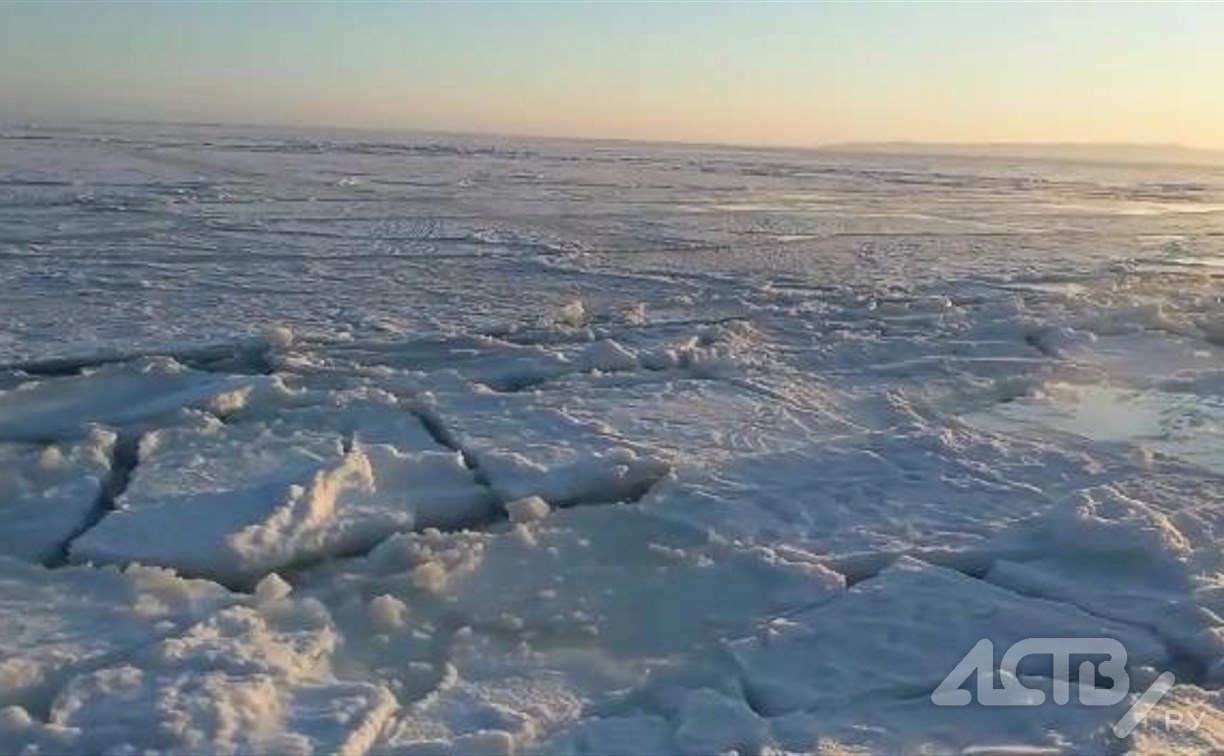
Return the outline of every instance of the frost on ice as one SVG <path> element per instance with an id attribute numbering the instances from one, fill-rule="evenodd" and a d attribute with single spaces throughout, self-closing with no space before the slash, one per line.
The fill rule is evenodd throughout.
<path id="1" fill-rule="evenodd" d="M 47 445 L 0 443 L 0 551 L 3 555 L 35 562 L 45 562 L 59 560 L 70 539 L 90 524 L 106 493 L 116 438 L 113 432 L 95 428 L 84 440 Z"/>
<path id="2" fill-rule="evenodd" d="M 988 161 L 606 145 L 324 135 L 304 141 L 257 129 L 121 126 L 0 132 L 0 752 L 679 753 L 1217 750 L 1224 741 L 1224 667 L 1221 293 L 1224 181 L 1200 169 L 1027 162 L 1024 169 Z M 1178 683 L 1124 743 L 1111 732 L 1131 701 L 1114 706 L 936 707 L 929 694 L 979 640 L 1105 636 L 1125 644 L 1135 694 L 1164 670 Z M 1050 690 L 1053 667 L 1034 658 L 1018 670 L 1028 688 Z"/>
<path id="3" fill-rule="evenodd" d="M 413 429 L 396 445 L 355 441 L 366 436 L 375 439 L 386 433 L 387 417 L 367 418 L 373 426 L 368 434 L 358 424 L 349 438 L 326 429 L 327 422 L 315 412 L 288 412 L 269 422 L 228 425 L 211 418 L 202 419 L 199 425 L 157 430 L 141 439 L 138 465 L 114 512 L 72 544 L 70 557 L 77 562 L 117 563 L 136 562 L 172 567 L 185 574 L 205 576 L 231 584 L 246 584 L 272 571 L 325 557 L 365 551 L 392 533 L 420 527 L 453 525 L 480 519 L 492 505 L 487 491 L 477 484 L 458 453 L 435 447 L 411 414 L 399 421 Z M 407 411 L 390 403 L 376 407 L 392 418 Z M 164 537 L 149 540 L 148 533 L 159 533 Z"/>

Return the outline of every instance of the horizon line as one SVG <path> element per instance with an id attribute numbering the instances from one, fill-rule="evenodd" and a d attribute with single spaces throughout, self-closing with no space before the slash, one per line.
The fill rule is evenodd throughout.
<path id="1" fill-rule="evenodd" d="M 49 116 L 0 116 L 0 127 L 51 125 L 55 126 L 116 125 L 176 126 L 212 128 L 282 129 L 412 135 L 574 142 L 642 144 L 646 145 L 737 150 L 828 152 L 847 154 L 864 151 L 882 153 L 894 148 L 899 155 L 907 154 L 906 149 L 930 150 L 1017 149 L 1162 150 L 1175 151 L 1224 161 L 1224 148 L 1176 142 L 1137 142 L 1061 140 L 1049 141 L 999 140 L 977 141 L 899 139 L 822 142 L 798 144 L 704 141 L 638 137 L 561 135 L 550 133 L 503 132 L 475 129 L 441 129 L 385 126 L 358 126 L 319 122 L 291 123 L 268 121 L 231 121 L 220 119 L 178 118 L 128 118 Z M 1001 157 L 984 154 L 966 156 Z M 1160 159 L 1153 159 L 1145 162 L 1161 163 Z"/>

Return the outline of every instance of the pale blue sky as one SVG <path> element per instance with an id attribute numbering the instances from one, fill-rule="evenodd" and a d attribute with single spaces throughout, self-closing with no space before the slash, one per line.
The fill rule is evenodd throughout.
<path id="1" fill-rule="evenodd" d="M 825 3 L 540 3 L 72 2 L 0 2 L 0 119 L 42 117 L 200 120 L 804 145 L 841 141 L 913 140 L 1175 142 L 1224 148 L 1224 3 Z"/>

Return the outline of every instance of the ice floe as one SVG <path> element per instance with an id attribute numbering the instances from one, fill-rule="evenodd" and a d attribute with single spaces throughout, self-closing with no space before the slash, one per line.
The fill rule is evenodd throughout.
<path id="1" fill-rule="evenodd" d="M 156 564 L 234 584 L 246 584 L 272 571 L 322 558 L 366 550 L 392 533 L 420 527 L 459 524 L 479 518 L 492 506 L 487 490 L 477 484 L 458 453 L 443 448 L 419 449 L 431 441 L 414 416 L 385 405 L 369 434 L 357 430 L 356 438 L 393 439 L 398 425 L 413 429 L 404 436 L 406 451 L 390 444 L 349 441 L 327 428 L 313 413 L 287 415 L 273 422 L 229 425 L 208 418 L 198 427 L 170 428 L 149 433 L 140 443 L 139 463 L 114 510 L 72 544 L 70 557 L 77 562 Z"/>
<path id="2" fill-rule="evenodd" d="M 55 561 L 64 555 L 70 539 L 91 525 L 107 493 L 116 438 L 113 432 L 95 428 L 83 441 L 44 445 L 0 443 L 0 551 L 3 555 L 35 562 Z"/>
<path id="3" fill-rule="evenodd" d="M 0 705 L 0 751 L 49 753 L 246 752 L 430 753 L 1160 752 L 1220 749 L 1224 645 L 1221 575 L 1221 181 L 1202 169 L 880 156 L 452 137 L 285 134 L 210 126 L 33 126 L 0 135 Z M 972 647 L 987 638 L 997 651 L 1028 637 L 1113 638 L 1128 650 L 1129 696 L 1112 705 L 941 706 L 931 693 Z M 1121 741 L 1113 726 L 1162 671 L 1177 679 L 1145 721 Z M 1050 660 L 1030 656 L 1018 679 L 1036 693 L 1054 690 Z"/>

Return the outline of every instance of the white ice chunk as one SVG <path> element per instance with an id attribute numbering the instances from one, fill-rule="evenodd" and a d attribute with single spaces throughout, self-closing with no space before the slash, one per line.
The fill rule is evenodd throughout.
<path id="1" fill-rule="evenodd" d="M 1080 330 L 1065 326 L 1047 326 L 1039 328 L 1031 333 L 1027 337 L 1028 342 L 1044 354 L 1055 357 L 1065 357 L 1094 344 L 1098 339 L 1092 331 Z"/>
<path id="2" fill-rule="evenodd" d="M 726 656 L 724 641 L 747 634 L 762 620 L 835 599 L 843 591 L 844 579 L 802 553 L 758 547 L 741 547 L 710 539 L 706 533 L 662 519 L 627 504 L 557 510 L 545 519 L 492 532 L 416 533 L 394 537 L 365 558 L 324 565 L 304 576 L 298 595 L 316 596 L 329 605 L 346 641 L 340 653 L 346 668 L 369 670 L 406 698 L 417 699 L 388 731 L 385 747 L 400 750 L 435 748 L 463 751 L 469 737 L 488 736 L 521 749 L 557 737 L 557 743 L 582 741 L 565 730 L 588 716 L 595 701 L 619 698 L 642 683 L 652 668 L 683 669 L 694 658 L 717 668 L 716 679 L 736 682 L 738 671 Z M 607 722 L 607 732 L 623 729 L 623 739 L 660 742 L 653 727 L 636 735 L 633 723 Z M 599 716 L 628 717 L 629 713 L 614 705 Z M 695 722 L 704 710 L 696 699 L 689 714 Z"/>
<path id="3" fill-rule="evenodd" d="M 449 529 L 480 524 L 492 516 L 495 509 L 493 497 L 486 488 L 478 484 L 460 453 L 449 451 L 402 452 L 395 446 L 387 444 L 358 445 L 357 450 L 368 458 L 373 472 L 375 491 L 373 498 L 377 505 L 398 507 L 412 512 L 414 529 L 433 528 Z"/>
<path id="4" fill-rule="evenodd" d="M 213 583 L 181 579 L 162 569 L 135 567 L 125 570 L 70 567 L 54 570 L 0 558 L 0 661 L 0 706 L 14 704 L 43 708 L 50 696 L 72 672 L 97 666 L 101 661 L 114 658 L 176 630 L 237 598 Z"/>
<path id="5" fill-rule="evenodd" d="M 1132 701 L 1128 700 L 1109 706 L 1079 704 L 1074 684 L 1068 704 L 1055 703 L 1050 678 L 1021 676 L 1024 687 L 1045 693 L 1044 703 L 1036 706 L 984 706 L 976 702 L 963 706 L 936 706 L 927 695 L 874 696 L 842 706 L 769 718 L 775 748 L 788 753 L 968 753 L 996 754 L 1097 753 L 1111 752 L 1120 747 L 1136 753 L 1169 753 L 1160 749 L 1134 748 L 1135 743 L 1119 741 L 1110 730 L 1126 712 Z"/>
<path id="6" fill-rule="evenodd" d="M 311 430 L 307 422 L 167 429 L 150 434 L 141 445 L 141 461 L 117 509 L 74 543 L 71 554 L 75 561 L 158 564 L 236 584 L 250 584 L 268 572 L 315 559 L 367 549 L 393 532 L 431 525 L 450 525 L 481 517 L 492 508 L 485 490 L 477 486 L 457 453 L 446 451 L 401 452 L 391 445 L 358 445 L 346 453 L 339 435 Z"/>
<path id="7" fill-rule="evenodd" d="M 584 303 L 580 300 L 575 300 L 558 307 L 554 315 L 554 321 L 559 325 L 574 328 L 580 328 L 586 324 L 589 316 Z"/>
<path id="8" fill-rule="evenodd" d="M 641 501 L 659 512 L 710 528 L 729 537 L 778 540 L 832 556 L 925 549 L 987 555 L 992 537 L 1055 505 L 1051 495 L 1091 476 L 1097 461 L 1048 446 L 1018 441 L 1004 442 L 960 425 L 914 426 L 791 447 L 778 452 L 737 455 L 708 469 L 681 470 L 674 480 L 661 484 Z"/>
<path id="9" fill-rule="evenodd" d="M 298 428 L 316 431 L 330 431 L 362 444 L 389 444 L 402 451 L 438 451 L 442 450 L 416 414 L 393 395 L 380 389 L 364 387 L 343 391 L 329 392 L 317 397 L 318 403 L 312 406 L 300 406 L 281 412 L 260 417 L 272 426 L 288 430 Z"/>
<path id="10" fill-rule="evenodd" d="M 596 421 L 583 421 L 529 393 L 498 393 L 452 382 L 432 396 L 431 411 L 465 451 L 472 455 L 495 492 L 507 501 L 537 495 L 558 506 L 579 502 L 605 502 L 638 498 L 670 470 L 670 464 L 664 457 L 633 447 L 632 443 L 611 434 Z"/>
<path id="11" fill-rule="evenodd" d="M 821 439 L 846 434 L 848 425 L 838 417 L 836 400 L 827 386 L 813 382 L 798 385 L 782 376 L 760 377 L 744 381 L 701 380 L 680 376 L 665 380 L 658 376 L 637 374 L 633 376 L 575 376 L 558 381 L 549 392 L 533 397 L 533 402 L 562 410 L 572 420 L 586 424 L 611 437 L 627 439 L 673 459 L 677 468 L 708 467 L 717 472 L 729 458 L 806 447 Z"/>
<path id="12" fill-rule="evenodd" d="M 387 690 L 371 683 L 339 681 L 332 673 L 329 662 L 337 640 L 325 609 L 311 602 L 285 603 L 259 608 L 233 607 L 180 634 L 129 656 L 120 663 L 74 678 L 55 699 L 50 709 L 50 724 L 81 732 L 75 751 L 93 753 L 132 750 L 235 752 L 313 752 L 356 754 L 366 752 L 397 703 Z"/>
<path id="13" fill-rule="evenodd" d="M 47 724 L 32 717 L 25 708 L 18 706 L 0 707 L 0 751 L 7 753 L 43 753 L 66 754 L 71 753 L 79 738 L 79 731 L 73 728 L 65 728 Z"/>
<path id="14" fill-rule="evenodd" d="M 287 349 L 292 346 L 294 339 L 294 335 L 292 331 L 289 327 L 282 325 L 271 325 L 264 328 L 259 337 L 269 346 L 276 349 Z"/>
<path id="15" fill-rule="evenodd" d="M 634 352 L 612 339 L 603 339 L 592 344 L 585 348 L 578 359 L 585 370 L 607 372 L 632 371 L 639 367 L 638 357 Z"/>
<path id="16" fill-rule="evenodd" d="M 84 440 L 47 446 L 0 443 L 0 554 L 29 561 L 43 562 L 61 557 L 68 540 L 88 524 L 99 503 L 111 469 L 111 459 L 116 438 L 113 432 L 95 428 Z"/>
<path id="17" fill-rule="evenodd" d="M 707 687 L 693 691 L 686 695 L 680 709 L 680 722 L 675 734 L 676 744 L 681 752 L 692 754 L 727 753 L 758 753 L 768 740 L 768 728 L 766 723 L 754 713 L 742 698 L 729 698 Z"/>
<path id="18" fill-rule="evenodd" d="M 1167 661 L 1166 649 L 1155 637 L 1142 629 L 1095 617 L 1071 605 L 1024 597 L 950 570 L 904 558 L 875 577 L 854 585 L 842 598 L 797 615 L 775 620 L 754 637 L 735 642 L 731 648 L 743 669 L 746 686 L 758 709 L 773 715 L 865 701 L 882 696 L 928 696 L 982 638 L 991 640 L 999 656 L 1016 641 L 1028 638 L 1113 638 L 1121 642 L 1128 652 L 1129 664 L 1159 666 Z M 1020 673 L 1049 674 L 1046 668 L 1028 670 L 1022 663 Z"/>
<path id="19" fill-rule="evenodd" d="M 503 753 L 519 753 L 577 721 L 590 702 L 591 691 L 621 687 L 629 679 L 613 660 L 594 650 L 572 650 L 557 653 L 537 652 L 523 644 L 506 644 L 466 628 L 455 633 L 450 657 L 435 688 L 404 708 L 376 745 L 375 752 Z"/>
<path id="20" fill-rule="evenodd" d="M 1097 615 L 1148 628 L 1185 654 L 1209 668 L 1224 661 L 1224 626 L 1218 618 L 1224 610 L 1224 584 L 1220 578 L 1219 534 L 1224 531 L 1224 509 L 1206 483 L 1178 486 L 1172 476 L 1157 487 L 1145 482 L 1128 485 L 1130 496 L 1119 485 L 1094 487 L 1077 493 L 1065 505 L 999 538 L 998 549 L 1030 556 L 1022 561 L 1002 559 L 995 563 L 984 578 L 1022 593 L 1073 604 Z"/>
<path id="21" fill-rule="evenodd" d="M 714 646 L 749 630 L 760 618 L 829 600 L 843 591 L 843 577 L 803 556 L 761 547 L 743 548 L 712 540 L 703 532 L 658 518 L 630 505 L 609 505 L 562 510 L 545 519 L 498 535 L 468 533 L 434 537 L 414 536 L 401 542 L 422 563 L 441 573 L 435 591 L 469 621 L 543 632 L 599 638 L 602 648 L 645 654 L 687 651 Z"/>
<path id="22" fill-rule="evenodd" d="M 377 629 L 385 633 L 397 631 L 405 625 L 408 613 L 407 605 L 399 599 L 393 596 L 383 594 L 372 599 L 369 604 L 370 623 Z"/>
<path id="23" fill-rule="evenodd" d="M 544 518 L 549 514 L 550 508 L 547 502 L 538 496 L 532 496 L 510 502 L 505 505 L 506 510 L 512 522 L 517 523 L 533 522 Z"/>
<path id="24" fill-rule="evenodd" d="M 292 586 L 276 573 L 270 573 L 256 584 L 254 592 L 257 601 L 263 603 L 282 600 L 288 598 L 292 592 Z"/>
<path id="25" fill-rule="evenodd" d="M 0 394 L 0 438 L 41 442 L 85 433 L 89 423 L 119 425 L 144 421 L 185 408 L 205 406 L 215 397 L 251 384 L 256 378 L 244 376 L 228 376 L 191 370 L 169 358 L 144 358 L 129 363 L 110 365 L 82 375 L 30 383 Z"/>
<path id="26" fill-rule="evenodd" d="M 517 344 L 487 336 L 465 335 L 451 335 L 445 337 L 416 339 L 392 342 L 362 342 L 337 348 L 333 347 L 317 357 L 318 363 L 312 366 L 312 371 L 333 373 L 340 378 L 350 377 L 352 368 L 345 370 L 343 366 L 350 360 L 362 365 L 376 365 L 375 370 L 385 374 L 388 369 L 429 372 L 453 371 L 467 380 L 486 385 L 499 390 L 515 390 L 543 382 L 580 369 L 577 364 L 567 359 L 564 354 L 537 344 Z"/>

